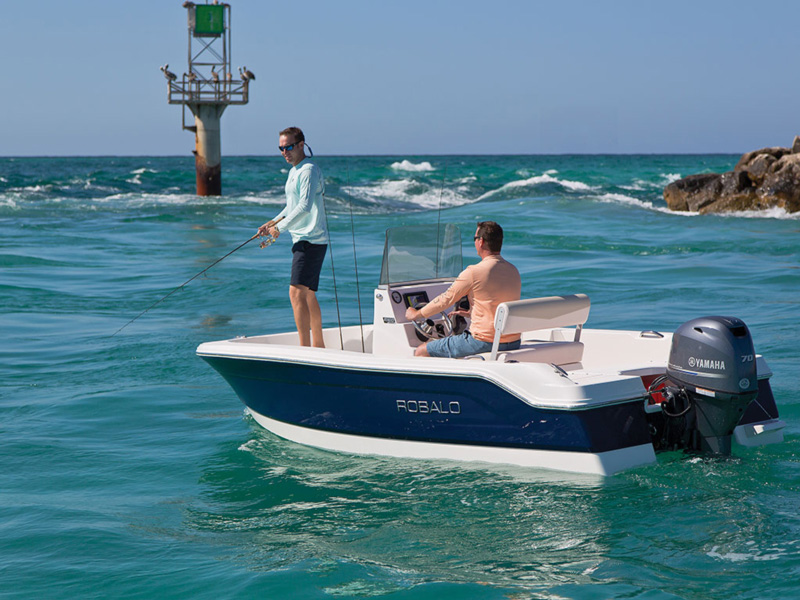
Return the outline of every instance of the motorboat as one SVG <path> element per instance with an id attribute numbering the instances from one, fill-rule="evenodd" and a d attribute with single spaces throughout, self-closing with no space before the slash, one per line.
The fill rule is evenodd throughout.
<path id="1" fill-rule="evenodd" d="M 688 320 L 671 333 L 652 330 L 613 330 L 585 328 L 592 303 L 586 294 L 576 293 L 502 303 L 494 316 L 496 334 L 492 351 L 459 359 L 414 357 L 414 348 L 429 339 L 456 334 L 469 327 L 469 320 L 446 311 L 421 323 L 406 320 L 406 308 L 421 306 L 448 288 L 462 269 L 462 244 L 460 230 L 452 223 L 387 229 L 379 284 L 374 290 L 373 322 L 324 329 L 325 348 L 301 347 L 296 331 L 201 343 L 196 352 L 228 382 L 257 423 L 283 439 L 332 451 L 420 459 L 485 462 L 590 474 L 608 475 L 656 461 L 656 452 L 673 451 L 729 456 L 733 445 L 754 446 L 782 442 L 785 423 L 780 419 L 769 381 L 772 373 L 764 357 L 755 353 L 751 333 L 742 319 L 712 315 Z M 522 342 L 518 350 L 498 351 L 500 335 L 519 332 Z M 464 297 L 456 306 L 468 308 L 470 298 Z"/>

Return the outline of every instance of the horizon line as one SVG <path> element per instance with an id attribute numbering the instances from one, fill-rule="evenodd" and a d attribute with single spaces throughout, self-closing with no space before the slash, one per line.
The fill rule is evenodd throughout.
<path id="1" fill-rule="evenodd" d="M 632 152 L 628 153 L 614 152 L 568 152 L 536 153 L 462 153 L 394 154 L 383 153 L 367 154 L 318 154 L 313 157 L 344 158 L 361 157 L 392 158 L 411 157 L 415 158 L 436 157 L 472 157 L 489 156 L 493 157 L 550 156 L 695 156 L 731 156 L 742 155 L 752 151 L 744 152 Z M 61 154 L 22 154 L 18 155 L 0 155 L 0 159 L 58 158 L 181 158 L 194 159 L 193 154 Z M 223 155 L 222 159 L 229 158 L 271 158 L 281 159 L 281 155 L 277 154 L 239 154 Z"/>

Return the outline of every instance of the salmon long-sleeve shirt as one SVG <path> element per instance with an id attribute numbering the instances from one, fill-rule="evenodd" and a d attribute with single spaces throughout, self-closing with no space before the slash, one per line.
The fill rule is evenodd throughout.
<path id="1" fill-rule="evenodd" d="M 495 333 L 494 324 L 495 313 L 498 305 L 503 302 L 519 300 L 521 292 L 521 278 L 515 266 L 496 253 L 482 259 L 479 263 L 466 267 L 449 288 L 422 308 L 420 312 L 423 317 L 428 318 L 447 309 L 464 296 L 468 296 L 471 309 L 471 324 L 469 330 L 473 337 L 484 342 L 493 342 Z M 501 344 L 521 339 L 519 333 L 501 336 Z"/>

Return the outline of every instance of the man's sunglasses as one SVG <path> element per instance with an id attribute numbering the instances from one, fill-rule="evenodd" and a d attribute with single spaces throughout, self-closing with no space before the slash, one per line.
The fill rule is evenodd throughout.
<path id="1" fill-rule="evenodd" d="M 278 146 L 280 152 L 282 153 L 285 151 L 292 151 L 296 145 L 301 142 L 297 142 L 292 144 L 284 146 Z"/>

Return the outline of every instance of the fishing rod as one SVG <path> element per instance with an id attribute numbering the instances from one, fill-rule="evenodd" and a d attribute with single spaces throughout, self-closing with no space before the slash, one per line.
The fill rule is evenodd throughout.
<path id="1" fill-rule="evenodd" d="M 440 234 L 441 212 L 442 197 L 446 179 L 447 171 L 447 162 L 445 162 L 441 186 L 439 194 L 439 198 L 437 212 L 437 249 L 440 248 Z M 439 251 L 437 250 L 437 255 L 435 265 L 435 271 L 437 278 L 439 271 Z"/>
<path id="2" fill-rule="evenodd" d="M 229 252 L 177 287 L 161 298 L 125 324 L 109 337 L 113 337 L 129 325 L 138 319 L 150 310 L 162 302 L 174 293 L 182 288 L 195 279 L 202 275 L 214 266 L 252 241 L 261 235 L 257 233 Z M 265 240 L 260 244 L 260 248 L 265 248 L 273 244 L 276 240 L 273 236 L 267 235 Z M 284 219 L 284 216 L 272 222 L 272 227 Z"/>
<path id="3" fill-rule="evenodd" d="M 323 204 L 325 219 L 326 229 L 328 232 L 328 243 L 330 250 L 330 261 L 332 274 L 334 293 L 334 298 L 336 308 L 341 350 L 344 350 L 344 345 L 342 327 L 337 288 L 334 261 L 333 242 L 331 237 L 329 224 L 327 214 L 327 209 L 325 205 L 326 195 L 323 190 Z"/>
<path id="4" fill-rule="evenodd" d="M 366 353 L 365 348 L 363 322 L 362 311 L 360 299 L 360 290 L 358 274 L 356 248 L 353 214 L 352 205 L 352 201 L 348 199 L 352 239 L 354 259 L 355 280 L 356 286 L 356 292 L 358 304 L 360 330 L 361 334 L 361 339 L 362 353 Z M 348 188 L 350 188 L 350 182 L 349 163 L 346 164 L 347 172 L 347 180 Z"/>

